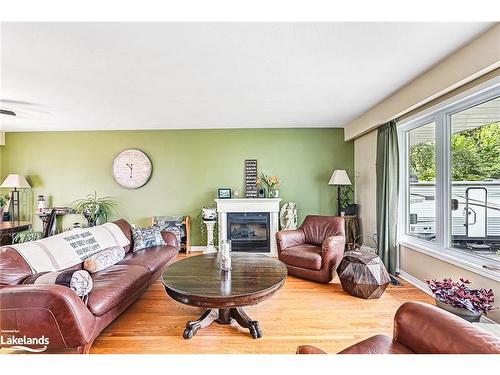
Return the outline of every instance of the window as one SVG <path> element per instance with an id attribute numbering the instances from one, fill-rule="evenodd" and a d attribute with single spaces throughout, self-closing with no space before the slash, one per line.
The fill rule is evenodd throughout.
<path id="1" fill-rule="evenodd" d="M 500 271 L 500 83 L 497 79 L 494 84 L 478 88 L 474 94 L 469 93 L 449 100 L 399 124 L 401 168 L 401 239 L 441 253 L 454 254 L 459 258 L 488 269 Z"/>
<path id="2" fill-rule="evenodd" d="M 451 162 L 451 243 L 451 247 L 472 252 L 477 255 L 481 255 L 500 262 L 500 97 L 498 97 L 450 115 L 451 131 L 450 140 Z"/>
<path id="3" fill-rule="evenodd" d="M 407 198 L 409 210 L 407 233 L 408 235 L 427 240 L 434 241 L 436 234 L 436 188 L 435 183 L 436 175 L 435 152 L 435 122 L 433 122 L 408 131 L 408 168 L 409 172 L 408 177 L 408 196 Z"/>

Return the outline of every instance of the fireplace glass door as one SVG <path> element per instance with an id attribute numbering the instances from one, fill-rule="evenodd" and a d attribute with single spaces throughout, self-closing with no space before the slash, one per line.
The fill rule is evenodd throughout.
<path id="1" fill-rule="evenodd" d="M 249 252 L 270 252 L 270 237 L 269 239 L 270 228 L 269 213 L 228 213 L 227 218 L 228 222 L 227 229 L 227 238 L 232 242 L 232 251 Z"/>

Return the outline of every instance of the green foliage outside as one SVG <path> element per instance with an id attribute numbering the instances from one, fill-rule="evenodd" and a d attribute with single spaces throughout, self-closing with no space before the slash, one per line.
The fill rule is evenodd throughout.
<path id="1" fill-rule="evenodd" d="M 496 179 L 500 179 L 500 123 L 496 122 L 488 125 L 454 134 L 451 139 L 451 150 L 452 180 L 457 181 L 481 181 L 489 178 Z M 419 181 L 434 181 L 436 176 L 435 163 L 435 141 L 430 141 L 410 147 L 410 163 L 411 173 L 417 177 Z"/>

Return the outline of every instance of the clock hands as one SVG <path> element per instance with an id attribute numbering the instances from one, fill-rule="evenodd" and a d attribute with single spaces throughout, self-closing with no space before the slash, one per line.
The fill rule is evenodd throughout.
<path id="1" fill-rule="evenodd" d="M 133 169 L 133 165 L 132 163 L 130 164 L 126 163 L 127 166 L 130 170 L 130 177 L 132 180 L 133 176 L 132 173 Z"/>

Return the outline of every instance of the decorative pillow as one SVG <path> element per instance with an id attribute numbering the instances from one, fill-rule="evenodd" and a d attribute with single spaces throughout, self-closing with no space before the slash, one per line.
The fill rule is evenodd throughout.
<path id="1" fill-rule="evenodd" d="M 62 285 L 68 287 L 76 293 L 80 298 L 84 299 L 92 289 L 93 285 L 91 275 L 85 270 L 65 270 L 67 271 L 45 272 L 40 273 L 30 276 L 22 284 L 52 284 Z"/>
<path id="2" fill-rule="evenodd" d="M 177 239 L 180 245 L 182 238 L 186 236 L 182 222 L 183 220 L 183 216 L 154 216 L 153 219 L 153 225 L 158 226 L 161 232 L 165 231 L 173 233 Z"/>
<path id="3" fill-rule="evenodd" d="M 84 266 L 84 269 L 91 273 L 98 272 L 107 268 L 121 261 L 125 256 L 125 251 L 123 247 L 115 246 L 103 250 L 85 259 L 83 266 Z"/>
<path id="4" fill-rule="evenodd" d="M 132 228 L 132 233 L 134 245 L 133 252 L 151 247 L 158 246 L 165 246 L 166 244 L 161 235 L 159 227 L 155 226 L 144 228 Z"/>

